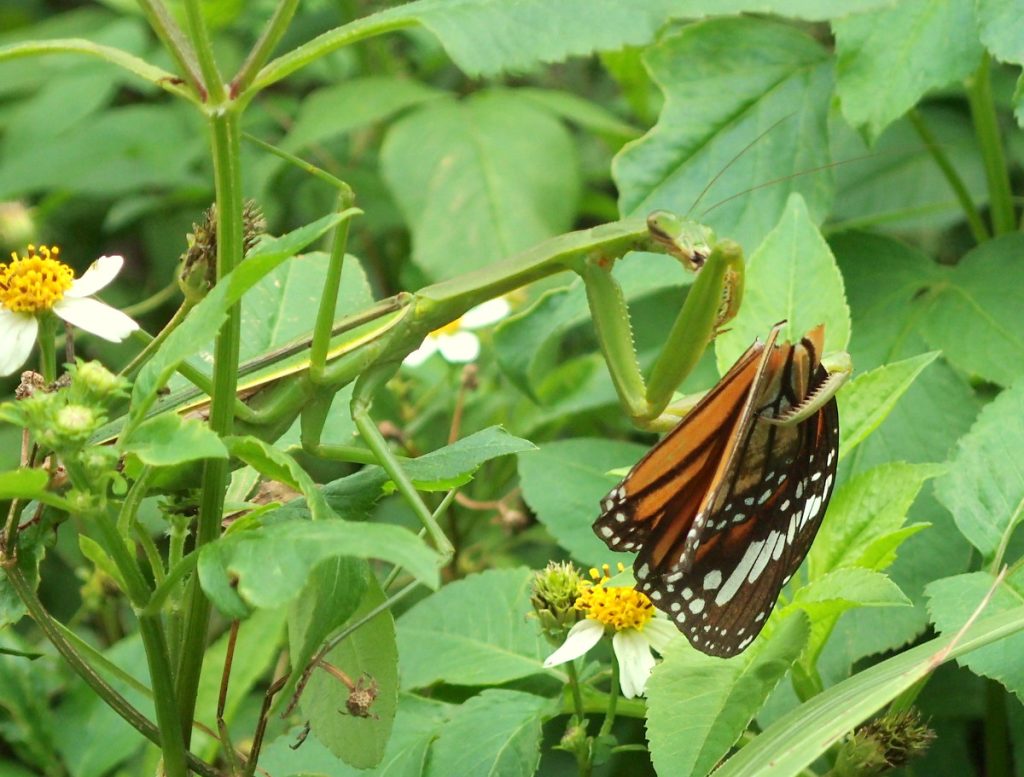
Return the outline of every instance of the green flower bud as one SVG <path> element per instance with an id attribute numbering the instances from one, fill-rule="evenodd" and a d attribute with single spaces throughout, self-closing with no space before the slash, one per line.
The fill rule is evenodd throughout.
<path id="1" fill-rule="evenodd" d="M 20 201 L 0 202 L 0 245 L 5 255 L 16 247 L 36 242 L 37 238 L 37 231 L 35 222 L 30 208 Z"/>
<path id="2" fill-rule="evenodd" d="M 123 395 L 128 385 L 127 381 L 109 371 L 100 363 L 96 361 L 84 362 L 79 361 L 77 365 L 71 368 L 73 390 L 82 391 L 85 395 L 101 400 Z"/>
<path id="3" fill-rule="evenodd" d="M 100 424 L 102 419 L 93 408 L 85 405 L 75 404 L 68 404 L 57 411 L 55 420 L 56 424 L 56 432 L 61 438 L 70 442 L 85 442 L 89 436 Z"/>
<path id="4" fill-rule="evenodd" d="M 583 616 L 574 606 L 578 596 L 582 579 L 577 569 L 569 562 L 550 562 L 545 570 L 535 573 L 533 580 L 533 588 L 531 602 L 546 638 L 554 644 L 561 644 L 568 630 Z"/>
<path id="5" fill-rule="evenodd" d="M 216 203 L 205 210 L 202 224 L 193 224 L 193 232 L 187 235 L 188 247 L 182 258 L 178 281 L 180 288 L 187 299 L 195 303 L 204 297 L 216 281 L 217 231 Z M 248 253 L 257 242 L 266 229 L 266 222 L 260 209 L 253 200 L 248 200 L 243 206 L 243 254 Z"/>
<path id="6" fill-rule="evenodd" d="M 887 714 L 861 726 L 845 741 L 839 751 L 833 773 L 838 777 L 872 777 L 906 765 L 910 761 L 924 754 L 934 739 L 936 734 L 923 722 L 917 710 L 911 709 L 904 712 Z"/>

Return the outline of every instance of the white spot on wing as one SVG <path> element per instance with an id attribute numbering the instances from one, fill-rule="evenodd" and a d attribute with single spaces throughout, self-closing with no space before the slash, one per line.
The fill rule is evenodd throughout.
<path id="1" fill-rule="evenodd" d="M 740 561 L 732 572 L 724 585 L 718 592 L 715 599 L 715 604 L 720 606 L 730 601 L 739 589 L 758 556 L 765 541 L 760 541 L 749 544 Z"/>
<path id="2" fill-rule="evenodd" d="M 722 581 L 722 573 L 718 570 L 713 570 L 705 575 L 703 583 L 703 587 L 709 590 L 713 590 L 719 587 Z"/>
<path id="3" fill-rule="evenodd" d="M 690 602 L 688 606 L 691 612 L 695 614 L 702 612 L 705 606 L 705 600 L 698 598 Z"/>

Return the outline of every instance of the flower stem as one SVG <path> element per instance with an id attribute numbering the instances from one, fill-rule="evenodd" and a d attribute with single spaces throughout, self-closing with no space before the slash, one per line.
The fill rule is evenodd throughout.
<path id="1" fill-rule="evenodd" d="M 217 278 L 219 282 L 240 262 L 243 254 L 243 212 L 238 121 L 233 106 L 211 117 L 217 201 Z M 206 644 L 211 606 L 200 585 L 198 575 L 192 575 L 186 596 L 184 615 L 185 624 L 176 684 L 182 726 L 188 742 L 195 710 L 196 698 Z M 231 434 L 238 375 L 240 327 L 240 309 L 237 303 L 229 312 L 217 338 L 215 349 L 212 396 L 209 423 L 211 430 L 222 437 Z M 219 538 L 229 467 L 228 459 L 209 459 L 204 466 L 195 548 L 199 549 Z"/>
<path id="2" fill-rule="evenodd" d="M 994 234 L 999 235 L 1015 230 L 1015 220 L 1012 194 L 991 85 L 991 57 L 985 52 L 978 70 L 967 82 L 967 95 L 988 183 L 990 208 Z"/>
<path id="3" fill-rule="evenodd" d="M 585 717 L 585 709 L 581 692 L 578 674 L 574 661 L 571 661 L 566 664 L 566 670 L 569 680 L 569 685 L 573 700 L 576 717 L 582 722 Z"/>
<path id="4" fill-rule="evenodd" d="M 184 4 L 189 35 L 193 44 L 206 91 L 213 103 L 218 104 L 224 101 L 226 94 L 223 82 L 214 58 L 212 44 L 202 11 L 201 3 L 197 0 L 185 0 Z"/>
<path id="5" fill-rule="evenodd" d="M 298 0 L 280 0 L 277 7 L 243 65 L 232 81 L 230 88 L 230 95 L 234 97 L 249 87 L 258 72 L 266 62 L 285 33 L 298 6 Z"/>
<path id="6" fill-rule="evenodd" d="M 46 384 L 52 384 L 57 378 L 56 343 L 56 319 L 51 313 L 46 313 L 39 318 L 38 342 L 40 355 L 40 371 Z"/>
<path id="7" fill-rule="evenodd" d="M 612 659 L 612 673 L 610 682 L 609 697 L 607 709 L 603 723 L 599 731 L 599 737 L 603 737 L 610 734 L 615 719 L 618 701 L 620 693 L 620 668 L 618 659 L 613 652 Z"/>

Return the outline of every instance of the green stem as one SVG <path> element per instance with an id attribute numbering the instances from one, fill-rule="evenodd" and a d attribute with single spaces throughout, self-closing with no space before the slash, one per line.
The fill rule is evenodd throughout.
<path id="1" fill-rule="evenodd" d="M 189 34 L 196 53 L 204 84 L 211 102 L 218 105 L 224 102 L 227 95 L 222 78 L 217 67 L 213 54 L 212 42 L 202 14 L 202 8 L 200 0 L 184 0 L 184 4 Z"/>
<path id="2" fill-rule="evenodd" d="M 161 331 L 147 343 L 143 349 L 118 373 L 123 376 L 130 377 L 151 357 L 167 338 L 185 319 L 189 311 L 194 307 L 195 303 L 188 300 L 184 300 Z"/>
<path id="3" fill-rule="evenodd" d="M 138 0 L 138 4 L 158 38 L 178 65 L 181 71 L 191 83 L 201 99 L 205 100 L 207 95 L 197 68 L 194 51 L 180 28 L 159 0 Z"/>
<path id="4" fill-rule="evenodd" d="M 919 110 L 915 108 L 908 112 L 908 119 L 925 144 L 926 148 L 942 172 L 953 191 L 968 221 L 974 240 L 978 243 L 988 240 L 990 236 L 987 228 L 967 189 L 966 185 L 953 166 L 943 148 L 925 122 Z"/>
<path id="5" fill-rule="evenodd" d="M 239 71 L 232 81 L 230 89 L 230 94 L 232 98 L 249 87 L 259 70 L 266 62 L 287 30 L 298 4 L 298 0 L 280 0 L 278 5 L 273 15 Z"/>
<path id="6" fill-rule="evenodd" d="M 617 657 L 613 651 L 612 660 L 612 671 L 610 683 L 608 705 L 604 720 L 599 731 L 599 738 L 610 735 L 615 719 L 619 696 L 620 684 L 620 665 Z"/>
<path id="7" fill-rule="evenodd" d="M 1013 231 L 1015 227 L 1015 216 L 1009 179 L 990 80 L 991 58 L 986 52 L 977 71 L 967 82 L 967 94 L 988 182 L 989 200 L 994 234 L 999 235 Z"/>
<path id="8" fill-rule="evenodd" d="M 583 701 L 579 678 L 574 661 L 570 661 L 564 665 L 568 676 L 568 683 L 572 697 L 573 705 L 576 718 L 582 726 L 585 720 L 585 709 Z"/>
<path id="9" fill-rule="evenodd" d="M 243 256 L 242 190 L 239 163 L 239 142 L 238 118 L 232 109 L 211 117 L 217 202 L 217 282 L 234 269 Z M 193 575 L 189 583 L 184 610 L 185 625 L 177 677 L 177 695 L 181 705 L 181 724 L 190 736 L 211 611 L 211 606 L 200 585 L 198 575 Z M 232 434 L 239 354 L 240 326 L 240 306 L 236 304 L 230 311 L 216 341 L 209 425 L 212 431 L 222 437 Z M 204 466 L 201 496 L 195 544 L 197 550 L 219 538 L 230 461 L 226 459 L 210 459 Z"/>
<path id="10" fill-rule="evenodd" d="M 123 312 L 133 318 L 144 315 L 160 307 L 172 299 L 180 293 L 180 288 L 176 278 L 159 290 L 139 302 L 121 309 Z"/>
<path id="11" fill-rule="evenodd" d="M 56 380 L 57 374 L 56 341 L 56 317 L 51 313 L 47 313 L 40 316 L 37 340 L 39 346 L 40 362 L 40 371 L 46 384 L 51 384 Z"/>

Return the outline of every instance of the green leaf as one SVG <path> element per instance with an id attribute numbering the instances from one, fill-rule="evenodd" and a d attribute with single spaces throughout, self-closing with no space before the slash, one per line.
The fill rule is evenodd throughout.
<path id="1" fill-rule="evenodd" d="M 803 608 L 814 621 L 833 616 L 853 607 L 878 607 L 909 606 L 911 602 L 895 583 L 883 573 L 861 568 L 849 567 L 834 570 L 800 588 L 787 608 L 794 607 Z"/>
<path id="2" fill-rule="evenodd" d="M 886 568 L 876 564 L 893 559 L 872 554 L 875 564 L 869 564 L 869 552 L 879 540 L 903 529 L 908 512 L 925 482 L 946 471 L 943 465 L 890 462 L 855 476 L 838 488 L 832 499 L 818 535 L 808 555 L 809 578 L 813 581 L 844 567 L 866 567 L 878 570 Z"/>
<path id="3" fill-rule="evenodd" d="M 1024 384 L 1019 383 L 1002 393 L 982 410 L 969 433 L 958 441 L 948 475 L 937 483 L 936 496 L 952 513 L 961 532 L 987 559 L 1005 546 L 1024 511 Z"/>
<path id="4" fill-rule="evenodd" d="M 559 62 L 569 57 L 589 54 L 594 51 L 618 49 L 625 45 L 642 45 L 651 39 L 673 10 L 673 3 L 662 0 L 640 0 L 624 5 L 616 0 L 561 0 L 556 4 L 538 0 L 521 0 L 512 4 L 496 0 L 465 0 L 455 6 L 445 0 L 420 0 L 370 17 L 367 22 L 378 24 L 407 19 L 418 22 L 435 34 L 456 64 L 470 76 L 493 75 L 503 71 L 519 71 L 536 66 L 540 62 Z"/>
<path id="5" fill-rule="evenodd" d="M 995 584 L 995 577 L 990 573 L 980 571 L 946 578 L 931 583 L 927 588 L 928 610 L 937 629 L 944 635 L 954 634 L 960 630 Z M 1024 634 L 1018 634 L 963 656 L 958 662 L 976 674 L 996 680 L 1004 685 L 1006 689 L 1024 700 Z M 1024 577 L 1019 572 L 1005 580 L 995 589 L 984 611 L 986 615 L 1006 612 L 1020 607 L 1024 601 Z"/>
<path id="6" fill-rule="evenodd" d="M 127 590 L 122 576 L 117 566 L 100 544 L 87 535 L 83 534 L 78 536 L 79 546 L 83 556 L 94 564 L 96 568 L 112 579 L 122 592 Z"/>
<path id="7" fill-rule="evenodd" d="M 362 769 L 377 766 L 384 757 L 395 720 L 398 697 L 398 658 L 394 621 L 389 609 L 385 609 L 334 648 L 325 658 L 328 663 L 341 669 L 354 681 L 374 684 L 378 693 L 370 711 L 371 717 L 357 717 L 343 713 L 350 690 L 325 671 L 315 671 L 302 695 L 301 706 L 304 715 L 308 716 L 312 731 L 320 741 L 349 765 Z M 378 582 L 372 576 L 361 604 L 351 617 L 352 621 L 358 620 L 385 601 L 385 595 Z"/>
<path id="8" fill-rule="evenodd" d="M 527 98 L 560 118 L 578 125 L 588 131 L 612 136 L 623 141 L 638 137 L 642 132 L 636 127 L 627 123 L 598 103 L 583 98 L 571 92 L 522 86 L 515 91 L 518 96 Z"/>
<path id="9" fill-rule="evenodd" d="M 413 235 L 413 261 L 431 280 L 439 280 L 495 262 L 570 228 L 579 186 L 574 144 L 566 129 L 547 112 L 512 92 L 488 91 L 459 102 L 452 100 L 436 101 L 397 121 L 387 134 L 381 152 L 382 173 L 395 196 Z"/>
<path id="10" fill-rule="evenodd" d="M 340 84 L 315 90 L 303 98 L 294 124 L 281 144 L 282 148 L 294 153 L 312 144 L 385 120 L 406 109 L 441 96 L 443 92 L 412 79 L 390 76 L 369 76 L 347 80 Z"/>
<path id="11" fill-rule="evenodd" d="M 1024 4 L 1019 0 L 977 0 L 976 7 L 977 20 L 981 41 L 991 54 L 1000 61 L 1024 65 L 1024 36 L 1018 23 L 1024 13 Z"/>
<path id="12" fill-rule="evenodd" d="M 903 0 L 886 9 L 836 20 L 833 24 L 838 58 L 837 71 L 837 90 L 844 116 L 851 124 L 864 130 L 873 139 L 889 124 L 915 105 L 929 90 L 945 86 L 967 77 L 979 65 L 982 49 L 975 34 L 976 25 L 973 0 L 951 0 L 944 2 L 929 0 Z M 924 68 L 905 66 L 909 62 L 929 62 L 931 66 Z"/>
<path id="13" fill-rule="evenodd" d="M 392 735 L 387 743 L 383 760 L 377 768 L 364 771 L 347 765 L 336 758 L 315 737 L 311 737 L 297 750 L 291 749 L 296 737 L 297 729 L 272 742 L 266 747 L 260 760 L 260 766 L 270 774 L 295 777 L 415 777 L 424 777 L 429 749 L 456 706 L 403 693 L 398 700 L 398 708 Z"/>
<path id="14" fill-rule="evenodd" d="M 881 662 L 831 687 L 779 718 L 720 767 L 715 777 L 791 777 L 807 767 L 859 724 L 947 660 L 955 658 L 1024 630 L 1024 606 L 1010 611 L 981 619 L 956 641 L 952 636 L 943 636 Z"/>
<path id="15" fill-rule="evenodd" d="M 620 211 L 625 215 L 645 215 L 656 207 L 678 212 L 693 208 L 709 184 L 713 184 L 701 202 L 706 207 L 722 202 L 707 213 L 696 209 L 696 218 L 707 221 L 720 236 L 737 240 L 748 252 L 754 250 L 780 217 L 792 192 L 801 193 L 818 221 L 825 215 L 832 196 L 832 172 L 793 176 L 829 164 L 827 118 L 832 85 L 832 67 L 828 54 L 818 43 L 793 27 L 748 18 L 714 20 L 691 25 L 662 39 L 647 51 L 644 61 L 667 99 L 657 124 L 646 136 L 626 146 L 614 161 L 613 174 L 620 191 Z M 775 185 L 749 191 L 751 186 L 778 181 Z M 759 138 L 777 122 L 780 126 Z M 748 192 L 728 202 L 723 199 Z"/>
<path id="16" fill-rule="evenodd" d="M 46 470 L 23 467 L 17 470 L 0 472 L 0 500 L 18 499 L 29 500 L 34 500 L 71 512 L 71 506 L 64 498 L 47 490 L 49 485 L 50 477 Z"/>
<path id="17" fill-rule="evenodd" d="M 282 483 L 302 493 L 309 508 L 313 520 L 327 520 L 336 516 L 328 504 L 320 488 L 294 458 L 255 437 L 227 437 L 224 441 L 227 445 L 232 457 L 241 459 L 269 479 Z"/>
<path id="18" fill-rule="evenodd" d="M 674 641 L 648 681 L 646 691 L 648 699 L 647 734 L 652 761 L 658 774 L 705 776 L 737 741 L 770 694 L 805 647 L 809 631 L 807 618 L 800 612 L 778 621 L 769 639 L 759 639 L 743 654 L 727 660 L 706 656 L 679 640 Z"/>
<path id="19" fill-rule="evenodd" d="M 540 763 L 541 721 L 555 712 L 552 700 L 522 692 L 500 689 L 487 689 L 458 707 L 432 746 L 425 777 L 448 777 L 452 775 L 500 775 L 504 777 L 531 777 Z"/>
<path id="20" fill-rule="evenodd" d="M 420 688 L 439 682 L 463 685 L 496 684 L 536 674 L 559 674 L 543 667 L 543 660 L 554 650 L 541 636 L 538 624 L 526 616 L 531 612 L 530 595 L 532 572 L 526 568 L 505 570 L 489 570 L 446 585 L 439 591 L 417 604 L 398 619 L 398 639 L 403 688 Z"/>
<path id="21" fill-rule="evenodd" d="M 680 15 L 688 18 L 693 17 L 746 13 L 757 14 L 769 14 L 815 21 L 822 21 L 840 18 L 849 14 L 875 10 L 891 5 L 895 0 L 843 0 L 839 2 L 832 0 L 680 0 L 677 6 Z"/>
<path id="22" fill-rule="evenodd" d="M 879 367 L 860 375 L 847 385 L 838 395 L 839 412 L 841 421 L 839 450 L 841 459 L 878 428 L 923 370 L 939 356 L 938 350 Z"/>
<path id="23" fill-rule="evenodd" d="M 949 271 L 945 283 L 936 290 L 936 296 L 924 319 L 922 332 L 931 347 L 942 350 L 946 358 L 959 369 L 1004 386 L 1009 385 L 1024 372 L 1024 311 L 1019 304 L 1019 296 L 1016 285 L 1006 280 L 1015 276 L 1020 257 L 1024 249 L 1024 235 L 1012 234 L 989 240 L 968 253 Z"/>
<path id="24" fill-rule="evenodd" d="M 288 603 L 300 593 L 312 569 L 324 559 L 342 556 L 379 559 L 402 567 L 407 573 L 434 589 L 438 584 L 440 558 L 423 541 L 410 531 L 392 525 L 359 523 L 331 519 L 319 521 L 291 520 L 228 535 L 201 550 L 198 566 L 202 586 L 218 607 L 234 617 L 244 617 L 244 608 L 239 616 L 239 597 L 250 606 L 258 608 L 275 608 Z"/>
<path id="25" fill-rule="evenodd" d="M 606 563 L 613 554 L 593 532 L 591 525 L 598 515 L 600 501 L 620 478 L 607 475 L 609 470 L 634 464 L 646 451 L 643 447 L 623 442 L 594 439 L 575 439 L 542 444 L 537 452 L 519 459 L 519 474 L 525 501 L 556 540 L 578 560 L 590 566 Z M 622 555 L 624 562 L 630 562 L 632 555 Z"/>
<path id="26" fill-rule="evenodd" d="M 288 610 L 289 659 L 292 671 L 288 682 L 281 692 L 279 701 L 290 697 L 310 660 L 325 640 L 350 618 L 365 597 L 368 587 L 368 581 L 372 576 L 365 561 L 347 556 L 325 560 L 314 568 L 302 592 L 292 603 Z M 336 688 L 331 697 L 337 699 Z M 346 695 L 340 702 L 343 708 Z"/>
<path id="27" fill-rule="evenodd" d="M 58 773 L 64 769 L 57 752 L 65 737 L 55 723 L 48 706 L 53 695 L 60 691 L 51 663 L 30 661 L 9 652 L 0 654 L 0 678 L 4 691 L 0 698 L 0 712 L 5 722 L 4 739 L 19 756 L 18 761 L 37 767 L 37 773 Z M 30 645 L 10 630 L 6 630 L 0 639 L 0 645 L 10 651 L 24 652 Z"/>
<path id="28" fill-rule="evenodd" d="M 784 319 L 788 322 L 779 337 L 779 343 L 788 340 L 794 343 L 813 327 L 824 323 L 826 340 L 825 353 L 846 350 L 850 335 L 850 315 L 844 293 L 843 280 L 832 253 L 810 218 L 802 198 L 794 193 L 777 225 L 748 262 L 743 303 L 737 316 L 730 322 L 728 331 L 716 338 L 716 355 L 720 373 L 724 374 L 756 338 L 764 339 L 774 324 Z"/>
<path id="29" fill-rule="evenodd" d="M 495 426 L 484 429 L 462 438 L 451 445 L 435 450 L 416 458 L 402 461 L 402 467 L 418 488 L 431 491 L 440 490 L 445 491 L 469 481 L 473 473 L 484 463 L 501 456 L 535 450 L 533 443 L 511 435 L 501 427 Z M 389 477 L 380 467 L 369 466 L 354 474 L 326 484 L 321 491 L 331 508 L 343 517 L 353 519 L 366 517 L 372 507 L 392 485 Z"/>
<path id="30" fill-rule="evenodd" d="M 119 447 L 125 454 L 135 454 L 143 464 L 151 466 L 170 466 L 203 459 L 218 458 L 227 458 L 228 452 L 220 438 L 205 424 L 197 419 L 188 419 L 168 411 L 150 419 L 141 424 L 127 441 L 122 441 Z"/>
<path id="31" fill-rule="evenodd" d="M 907 235 L 923 229 L 944 229 L 963 222 L 964 213 L 945 175 L 935 162 L 934 156 L 909 120 L 905 118 L 892 122 L 870 146 L 863 136 L 843 122 L 831 123 L 833 159 L 843 162 L 835 169 L 836 195 L 831 218 L 841 226 L 868 227 L 877 224 Z M 972 201 L 980 208 L 987 201 L 988 194 L 984 164 L 977 150 L 977 138 L 969 114 L 953 104 L 934 102 L 918 105 L 915 109 L 964 183 Z M 863 272 L 882 274 L 890 271 L 890 265 L 879 259 L 864 262 Z M 894 239 L 878 235 L 860 235 L 859 239 L 876 241 L 882 245 L 899 245 Z M 900 289 L 896 286 L 876 289 L 881 298 Z M 933 273 L 938 274 L 941 268 L 925 257 Z M 924 257 L 916 250 L 902 245 L 903 251 Z"/>

